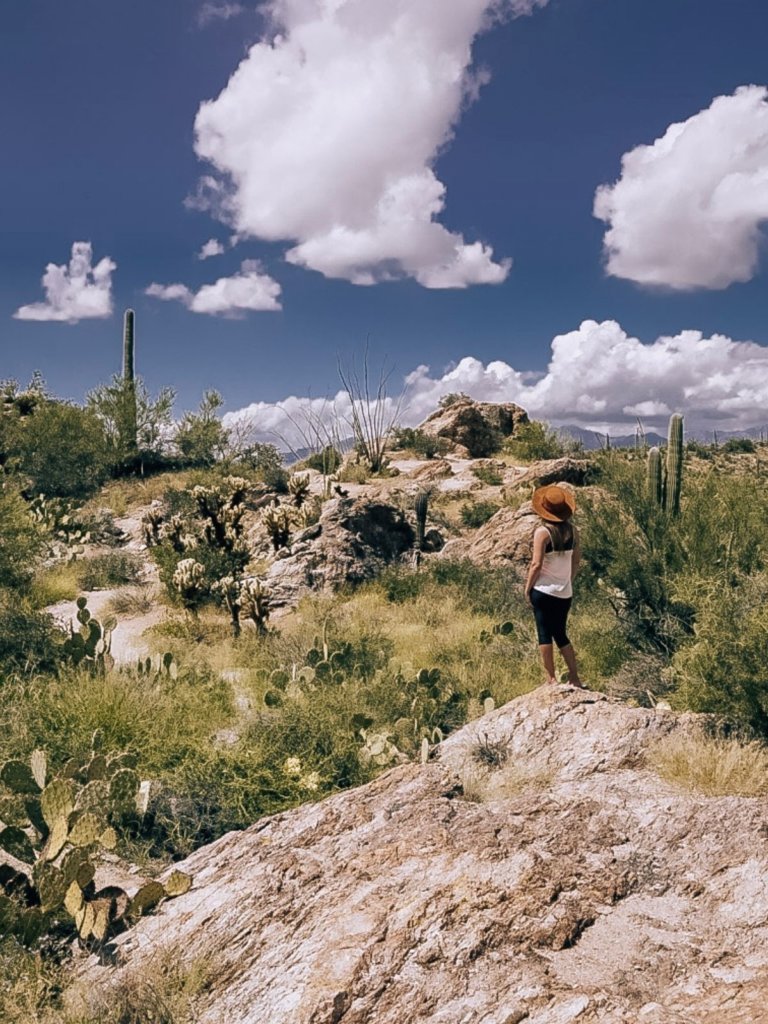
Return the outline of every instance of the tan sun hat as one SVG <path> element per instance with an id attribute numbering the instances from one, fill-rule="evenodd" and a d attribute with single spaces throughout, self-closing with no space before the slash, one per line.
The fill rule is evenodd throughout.
<path id="1" fill-rule="evenodd" d="M 571 518 L 576 509 L 576 504 L 574 496 L 563 488 L 555 485 L 546 485 L 536 489 L 532 498 L 533 509 L 543 519 L 553 522 L 564 522 Z"/>

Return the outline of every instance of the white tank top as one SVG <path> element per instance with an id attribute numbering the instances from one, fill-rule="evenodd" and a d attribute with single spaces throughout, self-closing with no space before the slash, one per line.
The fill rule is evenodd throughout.
<path id="1" fill-rule="evenodd" d="M 553 550 L 545 552 L 542 568 L 534 584 L 533 589 L 564 599 L 572 596 L 571 572 L 573 551 L 571 542 L 569 550 L 557 551 Z"/>

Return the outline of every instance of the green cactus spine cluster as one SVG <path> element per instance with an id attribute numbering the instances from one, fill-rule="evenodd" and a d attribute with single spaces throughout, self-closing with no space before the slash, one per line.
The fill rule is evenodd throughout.
<path id="1" fill-rule="evenodd" d="M 0 781 L 6 792 L 6 805 L 15 809 L 16 820 L 0 830 L 0 849 L 21 864 L 20 869 L 10 864 L 0 864 L 0 930 L 29 945 L 37 941 L 48 929 L 70 918 L 84 944 L 99 946 L 157 904 L 160 899 L 183 894 L 192 885 L 189 876 L 175 870 L 164 885 L 153 881 L 142 887 L 133 898 L 116 886 L 97 890 L 94 881 L 99 851 L 113 851 L 119 838 L 113 823 L 140 818 L 146 811 L 148 783 L 140 783 L 135 759 L 130 753 L 102 753 L 103 736 L 97 731 L 93 736 L 90 756 L 84 762 L 69 761 L 56 777 L 49 779 L 46 753 L 36 749 L 28 762 L 10 760 L 0 767 Z"/>
<path id="2" fill-rule="evenodd" d="M 129 308 L 124 315 L 123 346 L 123 365 L 122 378 L 125 391 L 125 435 L 126 449 L 129 455 L 135 455 L 138 450 L 138 419 L 135 374 L 135 312 Z"/>

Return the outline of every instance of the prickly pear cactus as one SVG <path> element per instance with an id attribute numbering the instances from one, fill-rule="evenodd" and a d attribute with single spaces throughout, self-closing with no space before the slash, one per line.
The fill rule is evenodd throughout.
<path id="1" fill-rule="evenodd" d="M 107 619 L 102 623 L 93 618 L 87 607 L 87 598 L 79 597 L 76 602 L 77 608 L 76 618 L 81 627 L 77 630 L 70 624 L 70 633 L 63 645 L 63 655 L 75 665 L 84 667 L 98 674 L 103 674 L 115 664 L 110 654 L 112 633 L 116 625 L 116 619 Z"/>
<path id="2" fill-rule="evenodd" d="M 164 898 L 181 895 L 190 888 L 191 878 L 178 870 L 170 875 L 166 886 L 152 881 L 131 901 L 123 890 L 115 887 L 94 892 L 92 887 L 99 850 L 115 850 L 119 837 L 111 822 L 144 814 L 150 785 L 139 781 L 133 756 L 127 753 L 103 753 L 103 736 L 99 730 L 93 735 L 91 755 L 85 763 L 69 761 L 58 776 L 48 779 L 48 766 L 44 751 L 34 751 L 29 764 L 11 760 L 0 767 L 0 782 L 13 797 L 22 798 L 29 818 L 25 825 L 16 824 L 0 828 L 0 849 L 22 865 L 22 870 L 0 865 L 0 932 L 15 935 L 22 943 L 34 944 L 48 928 L 69 918 L 85 945 L 98 947 Z"/>

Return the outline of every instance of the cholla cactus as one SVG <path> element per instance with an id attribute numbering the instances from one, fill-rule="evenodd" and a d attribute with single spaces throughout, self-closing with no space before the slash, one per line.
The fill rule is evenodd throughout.
<path id="1" fill-rule="evenodd" d="M 185 533 L 186 525 L 182 516 L 175 514 L 170 519 L 162 528 L 160 532 L 160 539 L 168 541 L 177 553 L 182 554 L 189 548 L 194 546 L 196 542 L 196 538 L 191 534 Z"/>
<path id="2" fill-rule="evenodd" d="M 290 542 L 290 536 L 293 523 L 293 517 L 290 509 L 284 505 L 268 507 L 262 515 L 262 522 L 270 537 L 275 551 L 288 546 Z"/>
<path id="3" fill-rule="evenodd" d="M 183 604 L 188 611 L 194 612 L 202 600 L 205 589 L 204 581 L 205 571 L 204 567 L 193 559 L 189 558 L 179 561 L 172 577 L 172 585 L 178 593 Z"/>
<path id="4" fill-rule="evenodd" d="M 243 477 L 229 477 L 223 482 L 227 492 L 218 487 L 195 486 L 191 492 L 196 501 L 200 515 L 206 520 L 205 531 L 205 539 L 209 545 L 231 552 L 242 534 L 243 528 L 242 521 L 245 511 L 243 504 L 249 485 Z"/>
<path id="5" fill-rule="evenodd" d="M 157 546 L 161 541 L 161 527 L 163 526 L 164 520 L 159 502 L 153 502 L 142 519 L 141 525 L 145 543 L 147 547 Z"/>
<path id="6" fill-rule="evenodd" d="M 271 594 L 263 582 L 254 578 L 244 580 L 240 583 L 239 596 L 240 613 L 254 622 L 259 632 L 265 632 L 271 609 Z"/>
<path id="7" fill-rule="evenodd" d="M 293 503 L 297 509 L 301 509 L 309 497 L 310 479 L 308 474 L 295 474 L 289 479 L 288 487 Z"/>
<path id="8" fill-rule="evenodd" d="M 241 635 L 240 614 L 241 610 L 240 601 L 240 591 L 241 583 L 233 576 L 229 575 L 217 581 L 212 587 L 212 591 L 225 605 L 230 614 L 233 635 L 236 639 Z"/>

